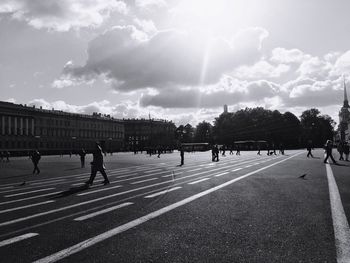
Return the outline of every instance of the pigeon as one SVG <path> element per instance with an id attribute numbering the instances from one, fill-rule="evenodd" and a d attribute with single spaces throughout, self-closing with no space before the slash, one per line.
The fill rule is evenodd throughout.
<path id="1" fill-rule="evenodd" d="M 299 178 L 304 179 L 305 179 L 305 178 L 307 174 L 301 174 L 303 175 L 299 176 Z"/>
<path id="2" fill-rule="evenodd" d="M 26 183 L 26 181 L 22 181 L 24 182 L 19 185 L 20 186 L 24 186 Z"/>

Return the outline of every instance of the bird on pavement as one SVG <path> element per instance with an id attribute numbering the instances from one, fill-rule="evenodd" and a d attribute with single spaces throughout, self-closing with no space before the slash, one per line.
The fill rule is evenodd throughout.
<path id="1" fill-rule="evenodd" d="M 22 185 L 21 183 L 20 186 L 24 186 L 26 183 L 26 181 L 23 181 Z"/>
<path id="2" fill-rule="evenodd" d="M 303 175 L 299 176 L 299 178 L 304 179 L 305 179 L 305 178 L 307 174 L 301 174 Z"/>

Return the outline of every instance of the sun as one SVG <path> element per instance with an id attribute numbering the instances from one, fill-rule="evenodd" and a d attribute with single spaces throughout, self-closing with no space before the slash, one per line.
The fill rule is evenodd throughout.
<path id="1" fill-rule="evenodd" d="M 236 29 L 243 26 L 244 27 L 249 26 L 256 15 L 256 12 L 260 5 L 256 0 L 181 0 L 172 8 L 173 20 L 173 24 L 179 27 L 189 29 L 198 29 L 202 31 L 208 31 L 219 34 L 224 31 L 233 31 L 230 29 Z"/>

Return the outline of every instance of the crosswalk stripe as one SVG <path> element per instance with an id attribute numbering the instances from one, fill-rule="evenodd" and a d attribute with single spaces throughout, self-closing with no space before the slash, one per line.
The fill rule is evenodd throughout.
<path id="1" fill-rule="evenodd" d="M 90 194 L 98 192 L 106 191 L 122 187 L 122 185 L 116 185 L 116 186 L 105 188 L 95 190 L 84 193 L 78 194 L 80 196 L 87 195 L 85 194 Z"/>
<path id="2" fill-rule="evenodd" d="M 12 238 L 5 240 L 4 240 L 0 242 L 0 247 L 1 247 L 14 243 L 30 238 L 36 236 L 40 234 L 37 233 L 28 233 L 26 234 Z"/>
<path id="3" fill-rule="evenodd" d="M 174 191 L 179 189 L 183 187 L 175 187 L 159 192 L 149 195 L 148 195 L 143 198 L 151 198 L 161 195 L 166 194 L 166 193 Z"/>
<path id="4" fill-rule="evenodd" d="M 38 198 L 47 196 L 51 196 L 52 194 L 52 196 L 56 194 L 63 193 L 60 191 L 56 191 L 58 192 L 54 192 L 46 194 L 39 195 L 25 198 L 18 199 L 9 201 L 1 202 L 0 201 L 0 205 L 8 204 L 13 203 L 24 201 L 25 201 Z"/>
<path id="5" fill-rule="evenodd" d="M 51 200 L 49 201 L 48 201 L 32 204 L 18 207 L 2 210 L 0 210 L 0 214 L 2 214 L 8 212 L 19 210 L 27 208 L 41 205 L 54 202 L 56 201 Z"/>
<path id="6" fill-rule="evenodd" d="M 79 217 L 74 219 L 74 221 L 81 221 L 92 218 L 93 217 L 103 214 L 107 213 L 114 210 L 127 206 L 134 204 L 131 202 L 127 202 L 116 206 L 115 206 L 105 209 L 99 211 L 83 216 Z"/>
<path id="7" fill-rule="evenodd" d="M 191 172 L 201 170 L 203 168 L 195 168 L 197 169 L 193 169 L 186 172 Z"/>
<path id="8" fill-rule="evenodd" d="M 193 184 L 197 184 L 197 183 L 205 181 L 211 179 L 209 178 L 204 178 L 193 182 L 187 183 L 191 185 Z"/>
<path id="9" fill-rule="evenodd" d="M 218 177 L 229 173 L 227 172 L 223 172 L 225 173 L 216 174 L 215 177 Z"/>
<path id="10" fill-rule="evenodd" d="M 156 180 L 160 178 L 151 178 L 149 179 L 143 180 L 130 183 L 131 184 L 138 184 L 146 182 Z"/>
<path id="11" fill-rule="evenodd" d="M 17 196 L 24 195 L 37 192 L 47 191 L 55 189 L 56 188 L 48 188 L 44 189 L 37 190 L 26 192 L 14 194 L 9 195 L 5 195 L 6 198 Z"/>
<path id="12" fill-rule="evenodd" d="M 242 169 L 244 168 L 237 168 L 230 171 L 234 172 Z"/>

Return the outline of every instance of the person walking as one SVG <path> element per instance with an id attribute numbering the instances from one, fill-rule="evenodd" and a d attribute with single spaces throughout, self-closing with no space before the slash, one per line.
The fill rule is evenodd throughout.
<path id="1" fill-rule="evenodd" d="M 180 166 L 183 166 L 184 164 L 184 150 L 182 146 L 180 148 L 180 152 L 181 162 Z"/>
<path id="2" fill-rule="evenodd" d="M 38 150 L 34 150 L 31 156 L 31 159 L 34 166 L 33 173 L 34 175 L 36 171 L 38 175 L 39 173 L 40 175 L 40 170 L 38 166 L 38 164 L 41 158 L 41 156 Z"/>
<path id="3" fill-rule="evenodd" d="M 10 162 L 9 158 L 10 156 L 10 152 L 9 151 L 5 151 L 6 162 Z"/>
<path id="4" fill-rule="evenodd" d="M 236 155 L 240 155 L 240 147 L 238 143 L 236 146 Z"/>
<path id="5" fill-rule="evenodd" d="M 92 185 L 95 177 L 98 171 L 101 173 L 104 178 L 103 184 L 105 185 L 110 184 L 110 182 L 105 171 L 105 168 L 103 160 L 103 154 L 102 149 L 98 142 L 96 142 L 95 147 L 93 154 L 93 160 L 91 163 L 91 175 L 89 180 L 84 183 L 88 186 Z"/>
<path id="6" fill-rule="evenodd" d="M 80 152 L 79 153 L 81 164 L 81 168 L 84 168 L 85 166 L 85 159 L 86 153 L 84 149 L 82 148 Z"/>
<path id="7" fill-rule="evenodd" d="M 261 148 L 259 144 L 257 147 L 258 150 L 257 155 L 261 155 Z"/>
<path id="8" fill-rule="evenodd" d="M 314 157 L 311 151 L 312 151 L 313 145 L 312 146 L 312 141 L 310 140 L 308 140 L 307 145 L 307 157 L 309 158 L 310 155 L 312 158 Z"/>
<path id="9" fill-rule="evenodd" d="M 333 145 L 333 144 L 331 140 L 327 140 L 325 147 L 326 155 L 325 160 L 324 158 L 324 163 L 327 163 L 328 158 L 330 157 L 333 163 L 336 164 L 338 163 L 334 160 L 332 153 Z"/>
<path id="10" fill-rule="evenodd" d="M 344 142 L 340 141 L 337 147 L 337 151 L 338 151 L 340 156 L 339 160 L 344 160 L 343 153 L 344 155 L 343 143 Z"/>
<path id="11" fill-rule="evenodd" d="M 345 161 L 349 161 L 349 150 L 350 148 L 348 142 L 345 142 L 344 145 L 344 151 L 345 157 Z"/>

